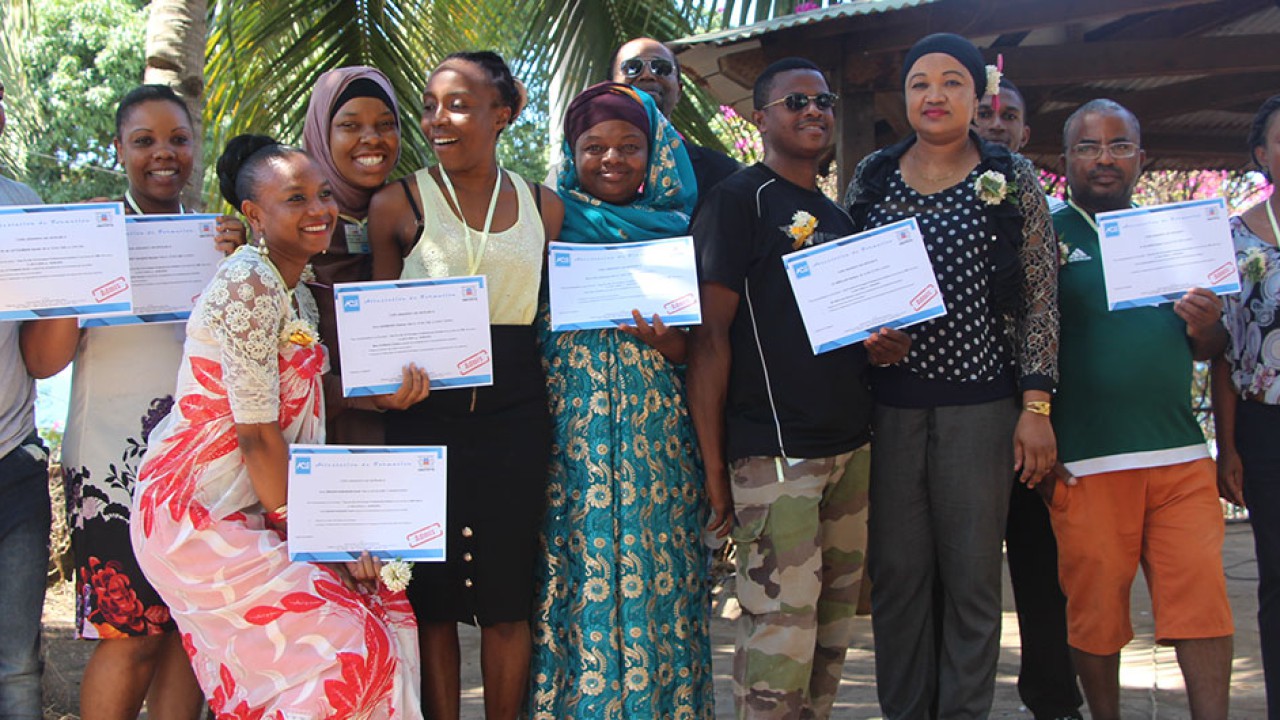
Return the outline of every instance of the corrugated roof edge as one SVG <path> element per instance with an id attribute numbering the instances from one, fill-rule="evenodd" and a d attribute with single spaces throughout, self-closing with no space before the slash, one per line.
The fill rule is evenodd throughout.
<path id="1" fill-rule="evenodd" d="M 790 14 L 753 24 L 675 40 L 669 43 L 679 53 L 681 48 L 705 44 L 726 45 L 751 39 L 775 30 L 814 24 L 839 18 L 887 12 L 934 3 L 938 0 L 855 0 L 849 2 L 809 11 Z"/>

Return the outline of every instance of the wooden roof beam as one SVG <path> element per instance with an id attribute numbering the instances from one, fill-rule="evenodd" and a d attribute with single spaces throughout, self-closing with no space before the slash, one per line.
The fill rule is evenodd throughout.
<path id="1" fill-rule="evenodd" d="M 1187 75 L 1214 75 L 1280 71 L 1280 53 L 1259 52 L 1259 48 L 1272 47 L 1276 35 L 1240 35 L 1188 38 L 1173 43 L 1157 40 L 1081 43 L 1063 45 L 1002 48 L 1006 70 L 1019 86 L 1054 85 L 1096 82 L 1102 79 L 1119 79 Z M 997 52 L 984 50 L 993 63 Z"/>
<path id="2" fill-rule="evenodd" d="M 1156 13 L 1108 24 L 1086 33 L 1084 39 L 1088 41 L 1101 41 L 1121 37 L 1128 40 L 1143 39 L 1177 38 L 1201 34 L 1273 6 L 1275 0 L 1220 0 L 1211 3 Z"/>
<path id="3" fill-rule="evenodd" d="M 1085 93 L 1093 93 L 1085 99 L 1107 97 L 1130 109 L 1144 124 L 1165 118 L 1207 109 L 1230 109 L 1244 103 L 1257 104 L 1280 88 L 1280 72 L 1268 73 L 1251 73 L 1222 77 L 1210 77 L 1136 92 L 1120 93 L 1101 89 L 1081 88 Z M 1060 128 L 1074 108 L 1033 115 L 1028 120 L 1033 127 Z"/>

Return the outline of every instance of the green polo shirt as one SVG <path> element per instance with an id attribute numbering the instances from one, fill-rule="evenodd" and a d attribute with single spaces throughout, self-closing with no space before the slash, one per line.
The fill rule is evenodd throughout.
<path id="1" fill-rule="evenodd" d="M 1052 416 L 1060 457 L 1074 476 L 1169 465 L 1209 456 L 1206 444 L 1191 407 L 1192 355 L 1184 321 L 1175 314 L 1171 305 L 1108 311 L 1098 234 L 1080 213 L 1068 205 L 1052 215 L 1063 261 L 1059 274 L 1060 336 L 1059 366 L 1060 378 Z"/>

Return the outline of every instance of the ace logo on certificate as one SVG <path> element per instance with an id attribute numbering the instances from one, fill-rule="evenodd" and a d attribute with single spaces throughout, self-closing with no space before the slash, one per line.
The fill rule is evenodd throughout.
<path id="1" fill-rule="evenodd" d="M 916 220 L 911 218 L 861 233 L 799 250 L 782 257 L 814 354 L 819 354 L 862 341 L 882 327 L 902 328 L 945 315 L 946 308 Z"/>
<path id="2" fill-rule="evenodd" d="M 444 561 L 446 548 L 446 493 L 447 449 L 441 446 L 377 447 L 296 445 L 290 447 L 288 547 L 291 559 L 324 562 L 353 560 L 366 551 L 377 558 L 417 561 Z"/>

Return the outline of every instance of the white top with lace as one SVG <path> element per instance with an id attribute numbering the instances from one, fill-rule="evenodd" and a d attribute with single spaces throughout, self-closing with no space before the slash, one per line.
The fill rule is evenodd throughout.
<path id="1" fill-rule="evenodd" d="M 301 282 L 295 290 L 288 289 L 273 265 L 255 248 L 245 245 L 223 263 L 195 308 L 188 326 L 188 340 L 219 348 L 224 381 L 235 423 L 251 424 L 277 422 L 280 399 L 278 359 L 282 343 L 289 343 L 286 329 L 296 326 L 296 320 L 305 321 L 314 336 L 318 321 L 318 310 L 310 293 Z"/>

